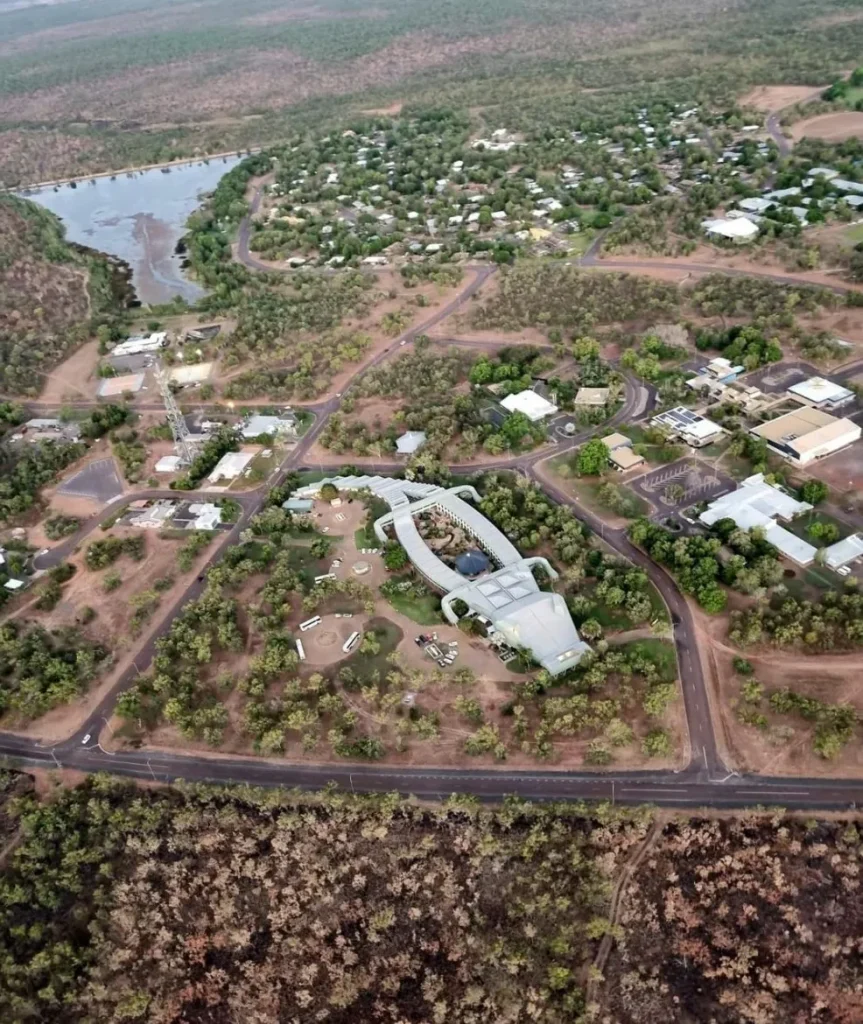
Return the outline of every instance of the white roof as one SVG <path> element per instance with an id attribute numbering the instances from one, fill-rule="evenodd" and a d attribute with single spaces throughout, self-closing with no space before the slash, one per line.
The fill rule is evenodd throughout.
<path id="1" fill-rule="evenodd" d="M 24 587 L 24 582 L 20 580 L 16 579 L 8 579 L 4 584 L 5 589 L 12 591 L 16 591 Z"/>
<path id="2" fill-rule="evenodd" d="M 204 530 L 215 530 L 222 520 L 222 511 L 220 507 L 211 503 L 193 503 L 189 505 L 189 513 L 197 517 L 187 525 L 189 529 Z"/>
<path id="3" fill-rule="evenodd" d="M 532 422 L 536 422 L 557 412 L 559 408 L 530 389 L 516 394 L 512 394 L 503 399 L 501 405 L 511 413 L 520 412 L 524 413 Z"/>
<path id="4" fill-rule="evenodd" d="M 829 180 L 833 180 L 839 176 L 839 172 L 831 168 L 818 166 L 820 167 L 814 167 L 810 169 L 809 173 L 812 177 L 821 176 Z"/>
<path id="5" fill-rule="evenodd" d="M 254 453 L 240 452 L 229 452 L 223 456 L 210 474 L 208 478 L 211 483 L 216 483 L 222 479 L 232 480 L 239 476 L 248 464 L 254 457 Z"/>
<path id="6" fill-rule="evenodd" d="M 721 496 L 710 503 L 706 511 L 698 518 L 709 527 L 724 517 L 734 519 L 738 526 L 749 528 L 756 525 L 765 526 L 767 520 L 777 517 L 787 520 L 800 513 L 813 508 L 810 504 L 798 500 L 773 485 L 766 483 L 762 473 L 745 478 L 737 490 Z"/>
<path id="7" fill-rule="evenodd" d="M 293 422 L 277 416 L 253 415 L 248 420 L 241 428 L 243 438 L 255 438 L 262 435 L 276 435 L 293 432 L 294 428 Z"/>
<path id="8" fill-rule="evenodd" d="M 825 403 L 833 403 L 845 401 L 853 397 L 853 392 L 841 385 L 821 377 L 816 376 L 787 388 L 789 392 L 817 405 Z"/>
<path id="9" fill-rule="evenodd" d="M 399 437 L 396 442 L 398 454 L 414 454 L 426 442 L 427 436 L 425 432 L 421 431 L 408 431 Z"/>
<path id="10" fill-rule="evenodd" d="M 808 503 L 799 501 L 778 488 L 765 482 L 762 474 L 756 474 L 743 481 L 739 488 L 714 500 L 698 518 L 708 527 L 725 518 L 731 518 L 739 528 L 748 530 L 758 527 L 764 530 L 767 540 L 783 554 L 801 565 L 808 565 L 814 560 L 816 549 L 776 523 L 775 518 L 787 520 L 813 507 Z"/>
<path id="11" fill-rule="evenodd" d="M 146 336 L 140 336 L 132 337 L 116 345 L 111 352 L 111 356 L 123 356 L 155 351 L 167 344 L 167 332 L 156 332 Z"/>
<path id="12" fill-rule="evenodd" d="M 537 661 L 554 676 L 576 665 L 589 647 L 580 639 L 564 599 L 558 594 L 540 590 L 531 571 L 532 564 L 539 560 L 554 577 L 554 571 L 544 559 L 525 559 L 501 530 L 459 494 L 467 492 L 478 502 L 480 496 L 473 487 L 465 485 L 447 490 L 440 487 L 406 480 L 373 476 L 335 478 L 309 485 L 296 491 L 295 497 L 313 496 L 326 483 L 332 483 L 340 490 L 369 490 L 388 503 L 392 511 L 375 522 L 375 533 L 381 539 L 385 538 L 384 527 L 392 525 L 400 543 L 420 575 L 444 594 L 444 613 L 455 599 L 463 600 L 472 611 L 488 618 L 510 645 L 528 647 Z M 417 527 L 416 515 L 437 508 L 463 526 L 500 568 L 470 581 L 442 561 L 428 546 Z"/>
<path id="13" fill-rule="evenodd" d="M 755 213 L 763 213 L 772 206 L 775 205 L 771 200 L 758 197 L 744 198 L 738 202 L 738 207 L 743 210 Z"/>
<path id="14" fill-rule="evenodd" d="M 182 466 L 182 460 L 179 456 L 173 455 L 168 455 L 159 459 L 154 468 L 156 473 L 169 473 L 177 471 Z"/>
<path id="15" fill-rule="evenodd" d="M 834 569 L 838 568 L 863 556 L 863 538 L 856 534 L 852 535 L 826 548 L 824 553 L 825 559 L 825 564 Z"/>
<path id="16" fill-rule="evenodd" d="M 735 219 L 716 219 L 703 221 L 702 226 L 708 234 L 714 234 L 736 240 L 747 240 L 755 237 L 759 230 L 757 226 L 743 217 Z"/>

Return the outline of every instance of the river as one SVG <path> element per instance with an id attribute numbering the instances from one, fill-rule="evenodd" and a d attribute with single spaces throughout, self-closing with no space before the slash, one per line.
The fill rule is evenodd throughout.
<path id="1" fill-rule="evenodd" d="M 175 253 L 177 243 L 184 233 L 187 219 L 200 204 L 200 195 L 212 190 L 224 174 L 239 162 L 240 157 L 228 156 L 147 170 L 121 173 L 113 177 L 101 177 L 78 183 L 75 188 L 66 185 L 23 192 L 23 196 L 52 211 L 62 219 L 69 240 L 121 258 L 132 268 L 132 283 L 140 301 L 146 305 L 166 302 L 181 294 L 190 303 L 204 295 L 204 289 L 184 276 L 181 265 L 182 258 Z"/>

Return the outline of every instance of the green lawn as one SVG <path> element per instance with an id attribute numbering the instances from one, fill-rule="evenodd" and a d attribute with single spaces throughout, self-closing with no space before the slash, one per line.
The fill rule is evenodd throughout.
<path id="1" fill-rule="evenodd" d="M 838 540 L 844 539 L 853 532 L 846 524 L 818 510 L 813 510 L 795 519 L 786 525 L 787 529 L 796 536 L 819 548 L 828 546 L 836 541 L 826 542 L 819 538 L 813 537 L 808 531 L 809 526 L 815 523 L 819 523 L 824 525 L 833 524 L 838 531 Z"/>
<path id="2" fill-rule="evenodd" d="M 595 591 L 596 583 L 592 583 L 580 590 L 592 603 L 592 607 L 585 617 L 595 619 L 606 630 L 612 630 L 622 632 L 650 624 L 633 622 L 625 608 L 621 607 L 610 607 L 597 597 Z M 648 582 L 645 592 L 650 600 L 653 612 L 652 622 L 668 622 L 668 614 L 659 592 L 652 583 Z"/>
<path id="3" fill-rule="evenodd" d="M 863 222 L 849 227 L 842 234 L 843 240 L 852 246 L 857 244 L 863 241 Z"/>
<path id="4" fill-rule="evenodd" d="M 300 437 L 304 436 L 314 423 L 316 418 L 313 413 L 303 410 L 297 410 L 295 414 L 297 418 L 297 436 Z"/>
<path id="5" fill-rule="evenodd" d="M 610 512 L 624 518 L 634 519 L 647 514 L 649 510 L 648 504 L 626 486 L 620 483 L 613 471 L 609 471 L 602 479 L 577 477 L 574 466 L 574 456 L 562 455 L 550 461 L 553 471 L 562 479 L 568 481 L 571 492 L 576 495 L 586 508 L 599 514 Z M 606 482 L 614 487 L 620 501 L 612 504 L 600 497 L 600 488 Z"/>
<path id="6" fill-rule="evenodd" d="M 424 626 L 432 626 L 439 625 L 444 621 L 440 611 L 440 599 L 435 594 L 428 594 L 420 598 L 413 597 L 401 594 L 383 595 L 390 605 L 402 614 L 418 624 Z"/>
<path id="7" fill-rule="evenodd" d="M 647 638 L 633 641 L 621 646 L 630 651 L 637 651 L 651 661 L 657 666 L 661 680 L 669 682 L 678 679 L 678 670 L 675 646 L 671 641 L 657 638 Z"/>
<path id="8" fill-rule="evenodd" d="M 269 477 L 271 473 L 278 468 L 284 455 L 284 449 L 274 446 L 268 449 L 273 454 L 265 459 L 260 452 L 253 458 L 240 476 L 233 480 L 228 489 L 232 491 L 243 491 L 257 486 Z"/>
<path id="9" fill-rule="evenodd" d="M 377 671 L 382 679 L 392 669 L 387 660 L 388 656 L 394 651 L 404 636 L 403 631 L 395 624 L 385 618 L 375 618 L 368 621 L 363 633 L 374 633 L 380 645 L 379 653 L 371 655 L 360 654 L 358 646 L 354 653 L 343 664 L 348 664 L 357 674 L 361 681 L 369 681 Z"/>
<path id="10" fill-rule="evenodd" d="M 566 235 L 562 237 L 569 249 L 568 256 L 576 255 L 580 256 L 585 253 L 593 241 L 596 235 L 596 231 L 593 228 L 580 231 L 571 235 Z"/>
<path id="11" fill-rule="evenodd" d="M 381 546 L 380 542 L 376 536 L 372 526 L 363 526 L 356 530 L 354 536 L 355 544 L 358 550 L 365 548 L 377 548 Z"/>

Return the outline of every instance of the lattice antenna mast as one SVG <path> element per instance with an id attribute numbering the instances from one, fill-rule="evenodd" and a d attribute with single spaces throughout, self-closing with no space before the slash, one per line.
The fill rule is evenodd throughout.
<path id="1" fill-rule="evenodd" d="M 169 385 L 169 379 L 162 366 L 160 361 L 156 359 L 154 370 L 155 376 L 165 407 L 166 414 L 174 440 L 176 453 L 189 465 L 193 460 L 192 449 L 189 440 L 190 432 Z"/>

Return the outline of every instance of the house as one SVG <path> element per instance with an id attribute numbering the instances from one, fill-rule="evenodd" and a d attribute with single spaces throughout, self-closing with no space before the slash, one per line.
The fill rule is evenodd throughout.
<path id="1" fill-rule="evenodd" d="M 622 472 L 644 463 L 644 457 L 632 451 L 632 440 L 624 435 L 616 432 L 601 439 L 609 450 L 609 461 L 614 465 L 616 469 Z"/>
<path id="2" fill-rule="evenodd" d="M 11 592 L 17 592 L 25 587 L 24 581 L 18 579 L 10 578 L 4 584 L 4 588 Z"/>
<path id="3" fill-rule="evenodd" d="M 172 519 L 178 508 L 178 504 L 170 500 L 160 499 L 144 507 L 143 510 L 131 516 L 128 521 L 129 525 L 144 529 L 159 529 L 163 527 Z"/>
<path id="4" fill-rule="evenodd" d="M 239 477 L 254 457 L 254 452 L 229 452 L 224 455 L 213 469 L 208 478 L 210 483 L 215 484 L 224 479 L 230 481 Z"/>
<path id="5" fill-rule="evenodd" d="M 131 337 L 125 341 L 118 344 L 111 350 L 111 357 L 121 357 L 149 353 L 154 353 L 167 346 L 168 342 L 168 333 L 163 331 L 140 336 Z"/>
<path id="6" fill-rule="evenodd" d="M 558 411 L 558 407 L 531 390 L 526 390 L 516 394 L 512 394 L 503 399 L 500 404 L 510 413 L 522 412 L 532 422 L 538 422 L 547 417 L 554 414 Z"/>
<path id="7" fill-rule="evenodd" d="M 737 379 L 738 375 L 744 371 L 744 366 L 739 364 L 733 365 L 726 357 L 717 357 L 710 361 L 700 372 L 705 373 L 717 380 L 723 383 L 727 384 Z"/>
<path id="8" fill-rule="evenodd" d="M 19 429 L 19 435 L 26 435 L 28 440 L 33 441 L 57 439 L 74 440 L 80 436 L 80 425 L 72 423 L 65 423 L 59 419 L 43 418 L 32 418 L 24 423 Z"/>
<path id="9" fill-rule="evenodd" d="M 759 234 L 759 227 L 744 217 L 733 219 L 728 218 L 716 219 L 709 219 L 702 222 L 702 227 L 707 235 L 712 238 L 719 238 L 733 241 L 739 244 L 750 242 Z"/>
<path id="10" fill-rule="evenodd" d="M 824 409 L 831 411 L 846 405 L 854 400 L 855 396 L 854 392 L 843 386 L 821 377 L 816 376 L 796 384 L 788 388 L 788 393 L 808 405 L 818 409 Z"/>
<path id="11" fill-rule="evenodd" d="M 220 507 L 212 503 L 192 503 L 187 506 L 189 518 L 184 524 L 184 528 L 191 530 L 199 530 L 214 531 L 222 521 L 222 511 Z"/>
<path id="12" fill-rule="evenodd" d="M 397 450 L 397 454 L 410 456 L 416 453 L 425 443 L 427 439 L 426 433 L 422 431 L 408 431 L 399 437 L 396 442 Z"/>
<path id="13" fill-rule="evenodd" d="M 244 440 L 251 440 L 264 435 L 275 437 L 295 436 L 297 431 L 296 419 L 293 413 L 286 412 L 281 416 L 253 415 L 249 417 L 239 430 Z"/>
<path id="14" fill-rule="evenodd" d="M 577 393 L 574 401 L 576 406 L 587 407 L 602 407 L 607 404 L 609 396 L 609 388 L 580 388 Z"/>
<path id="15" fill-rule="evenodd" d="M 807 405 L 785 414 L 751 429 L 749 433 L 764 439 L 771 449 L 790 461 L 799 465 L 804 465 L 844 448 L 859 439 L 861 435 L 861 427 L 849 419 L 833 417 L 822 410 Z"/>
<path id="16" fill-rule="evenodd" d="M 766 539 L 786 557 L 802 567 L 811 564 L 815 560 L 816 548 L 779 525 L 776 520 L 789 521 L 798 515 L 813 508 L 809 503 L 799 501 L 776 486 L 766 483 L 762 474 L 756 474 L 744 480 L 737 489 L 712 501 L 698 519 L 710 528 L 722 519 L 731 519 L 741 529 L 748 530 L 758 527 L 764 531 Z"/>
<path id="17" fill-rule="evenodd" d="M 662 413 L 651 420 L 651 425 L 658 427 L 666 431 L 670 439 L 678 437 L 691 447 L 700 448 L 717 440 L 725 431 L 717 424 L 685 407 L 681 406 Z"/>
<path id="18" fill-rule="evenodd" d="M 759 214 L 763 213 L 775 205 L 775 203 L 769 199 L 758 197 L 751 197 L 740 200 L 737 204 L 738 208 L 747 212 Z"/>
<path id="19" fill-rule="evenodd" d="M 836 570 L 863 557 L 863 538 L 856 534 L 852 535 L 826 548 L 824 554 L 824 564 L 830 568 Z"/>

